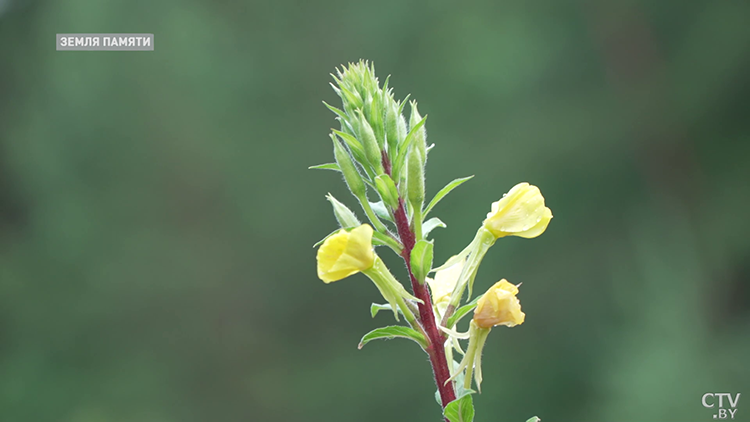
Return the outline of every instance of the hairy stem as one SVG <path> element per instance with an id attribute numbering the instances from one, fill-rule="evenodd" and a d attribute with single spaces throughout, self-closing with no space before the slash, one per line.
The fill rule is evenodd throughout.
<path id="1" fill-rule="evenodd" d="M 419 318 L 430 343 L 426 350 L 428 354 L 443 407 L 455 399 L 455 393 L 452 382 L 447 382 L 451 376 L 445 354 L 444 344 L 445 339 L 438 327 L 433 310 L 429 291 L 426 286 L 418 282 L 411 269 L 411 253 L 415 243 L 415 236 L 410 227 L 403 200 L 400 199 L 398 208 L 394 214 L 399 236 L 404 247 L 401 255 L 405 261 L 411 281 L 414 296 L 420 299 L 423 303 L 418 304 Z"/>

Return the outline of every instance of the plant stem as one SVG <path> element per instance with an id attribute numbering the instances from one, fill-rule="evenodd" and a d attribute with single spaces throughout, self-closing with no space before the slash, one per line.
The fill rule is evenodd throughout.
<path id="1" fill-rule="evenodd" d="M 429 292 L 426 286 L 418 282 L 411 269 L 411 253 L 415 243 L 415 235 L 410 228 L 404 205 L 403 199 L 399 199 L 399 206 L 394 215 L 395 221 L 401 241 L 404 246 L 402 257 L 405 261 L 411 281 L 414 296 L 424 301 L 418 305 L 420 321 L 429 340 L 429 345 L 426 351 L 429 356 L 436 384 L 440 395 L 443 408 L 449 403 L 455 399 L 455 393 L 452 382 L 447 382 L 451 375 L 446 358 L 444 346 L 445 339 L 438 327 L 432 307 L 432 303 Z"/>

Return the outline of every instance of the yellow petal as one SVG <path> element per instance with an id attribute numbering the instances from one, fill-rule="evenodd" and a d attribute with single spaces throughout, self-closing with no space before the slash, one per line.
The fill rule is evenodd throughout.
<path id="1" fill-rule="evenodd" d="M 373 266 L 375 256 L 372 246 L 372 238 L 373 230 L 371 226 L 364 224 L 348 232 L 343 229 L 326 239 L 319 249 L 317 255 L 317 270 L 319 278 L 327 283 L 339 280 L 361 271 L 367 270 Z"/>
<path id="2" fill-rule="evenodd" d="M 498 238 L 510 235 L 530 238 L 538 236 L 545 230 L 552 216 L 551 211 L 545 205 L 544 199 L 538 187 L 523 182 L 516 185 L 501 199 L 493 204 L 490 212 L 484 222 L 484 226 Z"/>
<path id="3" fill-rule="evenodd" d="M 457 282 L 465 263 L 465 259 L 462 259 L 436 272 L 434 279 L 427 278 L 426 280 L 430 288 L 432 296 L 433 303 L 436 304 L 449 298 Z"/>
<path id="4" fill-rule="evenodd" d="M 477 304 L 474 315 L 474 320 L 477 325 L 482 328 L 490 328 L 497 325 L 504 325 L 511 327 L 524 323 L 525 315 L 521 310 L 520 302 L 516 296 L 518 293 L 518 288 L 507 281 L 503 279 L 491 287 L 480 299 Z"/>

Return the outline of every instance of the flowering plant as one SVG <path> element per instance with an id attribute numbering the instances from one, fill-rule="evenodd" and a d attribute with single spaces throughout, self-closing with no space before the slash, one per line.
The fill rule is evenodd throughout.
<path id="1" fill-rule="evenodd" d="M 415 341 L 429 356 L 437 388 L 436 397 L 442 407 L 445 420 L 451 422 L 471 422 L 474 417 L 472 380 L 480 392 L 482 379 L 481 358 L 485 342 L 492 328 L 500 325 L 510 327 L 522 324 L 525 319 L 518 297 L 519 287 L 502 278 L 484 294 L 472 299 L 472 289 L 478 268 L 489 248 L 500 238 L 508 236 L 535 238 L 545 231 L 553 216 L 538 188 L 525 182 L 517 184 L 495 203 L 470 244 L 439 267 L 433 268 L 434 241 L 427 239 L 433 229 L 446 226 L 438 217 L 426 218 L 440 200 L 471 177 L 456 179 L 443 188 L 425 206 L 425 165 L 428 154 L 434 146 L 426 144 L 426 117 L 421 116 L 414 101 L 410 103 L 409 123 L 402 113 L 407 100 L 397 101 L 386 79 L 382 89 L 370 63 L 361 61 L 337 71 L 332 86 L 343 102 L 342 109 L 326 104 L 337 116 L 341 128 L 331 132 L 335 162 L 311 167 L 341 172 L 347 186 L 360 205 L 370 224 L 362 224 L 354 212 L 331 195 L 327 196 L 340 227 L 317 244 L 317 273 L 322 282 L 331 283 L 361 272 L 371 279 L 387 304 L 372 304 L 371 311 L 373 317 L 381 310 L 391 310 L 397 322 L 402 314 L 407 325 L 394 325 L 375 329 L 364 335 L 359 344 L 360 348 L 374 339 L 406 338 Z M 386 247 L 403 258 L 410 280 L 411 293 L 394 277 L 375 251 L 374 247 Z M 457 332 L 456 324 L 473 310 L 474 315 L 467 333 Z M 371 202 L 367 196 L 368 190 L 378 195 L 379 201 Z M 466 352 L 461 346 L 460 340 L 469 340 Z M 460 362 L 454 361 L 454 353 L 464 355 Z M 467 304 L 460 305 L 468 286 Z M 528 422 L 540 420 L 534 416 Z"/>

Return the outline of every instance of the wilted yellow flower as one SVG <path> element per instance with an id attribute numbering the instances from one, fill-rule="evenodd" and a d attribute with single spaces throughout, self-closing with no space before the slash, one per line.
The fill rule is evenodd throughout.
<path id="1" fill-rule="evenodd" d="M 460 259 L 454 263 L 437 271 L 435 275 L 434 279 L 428 277 L 426 280 L 430 288 L 432 296 L 432 300 L 441 315 L 443 314 L 450 300 L 451 295 L 458 281 L 465 263 L 465 259 Z"/>
<path id="2" fill-rule="evenodd" d="M 348 232 L 342 229 L 325 240 L 317 252 L 317 270 L 319 278 L 327 284 L 347 277 L 358 272 L 367 270 L 373 266 L 375 259 L 372 243 L 373 228 L 366 223 Z"/>
<path id="3" fill-rule="evenodd" d="M 516 286 L 503 279 L 494 285 L 478 300 L 474 315 L 474 322 L 481 328 L 490 328 L 497 325 L 504 325 L 510 327 L 524 323 L 525 315 L 521 310 L 520 302 L 516 296 L 519 292 Z"/>
<path id="4" fill-rule="evenodd" d="M 551 210 L 545 206 L 544 198 L 537 187 L 524 182 L 516 185 L 500 200 L 492 204 L 492 210 L 487 216 L 483 224 L 485 228 L 498 238 L 511 235 L 527 238 L 533 238 L 542 234 L 546 229 L 552 217 Z"/>

